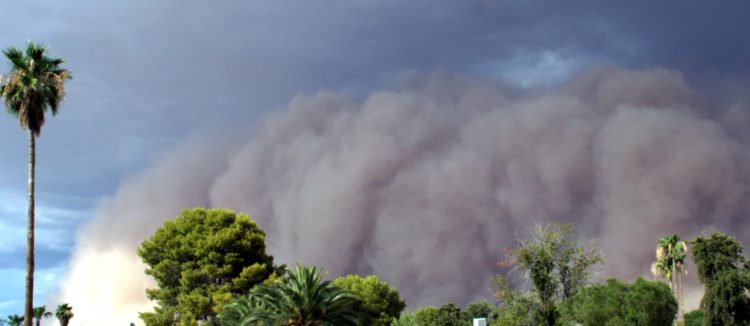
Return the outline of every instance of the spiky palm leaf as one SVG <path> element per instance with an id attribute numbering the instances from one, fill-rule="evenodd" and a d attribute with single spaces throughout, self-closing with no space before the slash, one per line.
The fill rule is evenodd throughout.
<path id="1" fill-rule="evenodd" d="M 23 316 L 15 315 L 9 315 L 8 318 L 8 324 L 11 326 L 20 326 L 23 324 L 24 318 Z"/>
<path id="2" fill-rule="evenodd" d="M 29 43 L 25 51 L 15 48 L 9 48 L 2 51 L 11 63 L 11 72 L 6 77 L 4 83 L 0 88 L 0 95 L 3 99 L 9 111 L 17 117 L 22 128 L 31 130 L 37 137 L 40 133 L 44 122 L 44 114 L 49 109 L 54 116 L 58 111 L 59 104 L 65 96 L 64 82 L 71 78 L 68 71 L 60 67 L 65 61 L 59 58 L 51 58 L 46 56 L 46 47 L 40 44 Z"/>
<path id="3" fill-rule="evenodd" d="M 297 266 L 295 271 L 289 271 L 285 277 L 269 285 L 259 285 L 252 289 L 247 297 L 240 298 L 227 306 L 219 316 L 222 325 L 235 326 L 355 326 L 360 325 L 360 313 L 354 310 L 358 301 L 357 297 L 332 285 L 329 281 L 322 281 L 323 273 L 315 267 L 309 268 Z"/>
<path id="4" fill-rule="evenodd" d="M 73 312 L 72 311 L 72 307 L 67 304 L 68 303 L 66 303 L 58 305 L 56 310 L 55 315 L 59 322 L 61 326 L 68 326 L 68 325 L 70 321 L 74 316 Z"/>
<path id="5" fill-rule="evenodd" d="M 46 310 L 46 306 L 42 306 L 38 307 L 35 307 L 33 311 L 34 318 L 36 325 L 36 326 L 40 326 L 42 317 L 43 318 L 47 318 L 52 317 L 52 313 Z"/>
<path id="6" fill-rule="evenodd" d="M 662 276 L 670 281 L 674 279 L 675 274 L 681 274 L 686 273 L 685 261 L 687 256 L 687 250 L 688 250 L 686 242 L 680 240 L 679 236 L 675 234 L 671 236 L 665 237 L 660 239 L 656 251 L 656 260 L 652 265 L 651 271 L 654 276 Z"/>

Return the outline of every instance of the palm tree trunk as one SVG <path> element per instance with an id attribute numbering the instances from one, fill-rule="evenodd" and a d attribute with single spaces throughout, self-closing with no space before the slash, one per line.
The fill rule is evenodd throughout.
<path id="1" fill-rule="evenodd" d="M 28 197 L 29 201 L 28 216 L 27 246 L 26 259 L 26 288 L 25 301 L 24 326 L 32 326 L 33 316 L 33 296 L 34 274 L 34 229 L 35 225 L 34 212 L 35 203 L 34 199 L 35 189 L 35 136 L 33 131 L 29 127 L 29 167 L 28 190 Z"/>
<path id="2" fill-rule="evenodd" d="M 678 323 L 683 323 L 684 321 L 684 307 L 683 286 L 681 274 L 677 274 L 678 288 L 677 294 L 678 308 L 678 315 L 677 319 Z"/>

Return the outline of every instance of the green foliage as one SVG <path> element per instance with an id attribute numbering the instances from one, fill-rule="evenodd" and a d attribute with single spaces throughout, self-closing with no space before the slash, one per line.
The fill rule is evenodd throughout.
<path id="1" fill-rule="evenodd" d="M 30 130 L 35 136 L 39 135 L 45 120 L 44 115 L 48 108 L 53 114 L 57 114 L 59 103 L 64 99 L 64 82 L 71 78 L 69 72 L 61 67 L 65 60 L 58 58 L 51 58 L 46 55 L 46 47 L 42 44 L 36 44 L 29 42 L 25 51 L 15 48 L 8 48 L 2 52 L 12 64 L 12 70 L 5 85 L 0 86 L 0 94 L 10 113 L 16 115 L 22 128 Z"/>
<path id="2" fill-rule="evenodd" d="M 466 308 L 464 313 L 470 322 L 475 318 L 487 318 L 488 321 L 493 320 L 495 316 L 497 307 L 485 300 L 479 301 L 470 303 Z"/>
<path id="3" fill-rule="evenodd" d="M 501 275 L 497 275 L 493 280 L 493 285 L 496 289 L 495 296 L 501 301 L 501 305 L 497 310 L 497 318 L 490 324 L 495 325 L 511 326 L 520 325 L 533 325 L 533 312 L 537 311 L 538 300 L 533 292 L 524 293 L 515 289 L 511 283 L 506 278 Z"/>
<path id="4" fill-rule="evenodd" d="M 423 307 L 418 309 L 415 313 L 418 325 L 423 326 L 431 325 L 435 325 L 437 321 L 438 311 L 440 310 L 436 307 L 429 306 Z"/>
<path id="5" fill-rule="evenodd" d="M 170 325 L 178 314 L 180 325 L 195 325 L 199 321 L 210 321 L 234 296 L 246 293 L 254 286 L 265 281 L 277 270 L 273 265 L 273 257 L 265 253 L 265 235 L 247 215 L 235 213 L 225 209 L 209 209 L 197 208 L 183 211 L 176 219 L 168 221 L 149 239 L 143 242 L 137 253 L 149 267 L 145 272 L 156 280 L 158 288 L 146 290 L 148 298 L 157 301 L 159 305 L 154 312 L 141 313 L 141 317 L 147 325 Z"/>
<path id="6" fill-rule="evenodd" d="M 702 303 L 703 308 L 706 312 L 706 320 L 709 325 L 750 325 L 750 300 L 746 292 L 750 286 L 747 273 L 744 271 L 729 269 L 731 270 L 721 271 L 715 274 L 714 279 L 706 289 Z"/>
<path id="7" fill-rule="evenodd" d="M 415 314 L 417 323 L 420 326 L 471 326 L 471 320 L 469 316 L 457 306 L 451 302 L 447 304 L 443 305 L 439 308 L 429 306 L 418 309 Z"/>
<path id="8" fill-rule="evenodd" d="M 700 306 L 704 312 L 707 325 L 750 325 L 750 299 L 747 292 L 750 287 L 750 277 L 746 268 L 748 264 L 742 254 L 742 245 L 729 235 L 718 232 L 710 234 L 705 234 L 692 241 L 693 251 L 693 258 L 698 268 L 699 279 L 705 286 L 705 292 Z"/>
<path id="9" fill-rule="evenodd" d="M 588 286 L 580 290 L 576 296 L 567 302 L 562 310 L 566 319 L 587 326 L 612 325 L 624 326 L 651 325 L 657 326 L 662 325 L 672 325 L 678 309 L 677 302 L 668 286 L 659 282 L 649 282 L 640 278 L 632 284 L 626 284 L 614 279 L 610 279 L 604 284 Z"/>
<path id="10" fill-rule="evenodd" d="M 298 265 L 293 272 L 288 272 L 285 277 L 269 285 L 262 284 L 253 288 L 246 297 L 241 298 L 229 304 L 219 316 L 219 320 L 223 326 L 279 325 L 302 326 L 352 326 L 365 325 L 361 322 L 362 316 L 356 309 L 359 300 L 355 295 L 339 288 L 327 281 L 322 281 L 323 273 L 314 267 L 306 268 Z"/>
<path id="11" fill-rule="evenodd" d="M 384 282 L 374 275 L 363 277 L 356 275 L 347 275 L 349 276 L 340 277 L 333 281 L 333 285 L 357 295 L 360 299 L 359 303 L 356 308 L 365 315 L 363 325 L 384 326 L 390 325 L 393 318 L 398 318 L 401 312 L 405 307 L 405 302 L 400 299 L 398 291 Z"/>
<path id="12" fill-rule="evenodd" d="M 40 326 L 42 318 L 47 318 L 52 317 L 52 313 L 47 311 L 45 306 L 41 306 L 39 307 L 35 307 L 33 310 L 33 314 L 36 325 L 36 326 Z"/>
<path id="13" fill-rule="evenodd" d="M 23 316 L 15 315 L 9 315 L 8 318 L 8 325 L 13 326 L 20 326 L 23 324 L 24 318 Z"/>
<path id="14" fill-rule="evenodd" d="M 729 235 L 719 232 L 715 232 L 699 236 L 691 242 L 693 259 L 697 266 L 699 279 L 703 284 L 708 284 L 715 279 L 718 273 L 727 270 L 737 270 L 745 263 L 745 259 L 742 254 L 743 249 L 742 244 Z"/>
<path id="15" fill-rule="evenodd" d="M 452 303 L 447 304 L 443 305 L 439 308 L 436 318 L 436 322 L 432 325 L 443 326 L 463 326 L 468 325 L 467 319 L 459 307 Z"/>
<path id="16" fill-rule="evenodd" d="M 392 318 L 391 322 L 391 326 L 419 326 L 416 314 L 410 311 L 403 311 L 398 318 Z"/>
<path id="17" fill-rule="evenodd" d="M 525 295 L 517 293 L 506 279 L 505 283 L 501 300 L 504 307 L 500 311 L 507 316 L 501 319 L 512 318 L 509 322 L 532 323 L 540 325 L 555 325 L 559 317 L 558 305 L 574 296 L 578 290 L 589 282 L 594 267 L 603 262 L 597 248 L 580 245 L 574 233 L 574 226 L 567 224 L 554 224 L 546 226 L 539 226 L 531 237 L 520 242 L 520 246 L 511 252 L 509 261 L 518 265 L 519 270 L 526 274 L 533 286 L 533 295 Z M 524 309 L 530 313 L 529 320 L 523 321 Z"/>
<path id="18" fill-rule="evenodd" d="M 705 314 L 702 310 L 698 309 L 687 313 L 684 316 L 684 326 L 701 326 L 705 325 Z"/>
<path id="19" fill-rule="evenodd" d="M 65 303 L 58 305 L 56 311 L 55 310 L 55 315 L 59 322 L 61 326 L 68 326 L 68 325 L 70 321 L 74 316 L 73 312 L 72 311 L 72 307 L 66 303 Z"/>

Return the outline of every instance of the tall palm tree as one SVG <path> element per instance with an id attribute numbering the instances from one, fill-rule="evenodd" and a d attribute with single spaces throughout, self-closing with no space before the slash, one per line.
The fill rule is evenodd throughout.
<path id="1" fill-rule="evenodd" d="M 68 325 L 70 321 L 74 316 L 73 312 L 72 311 L 72 307 L 67 304 L 68 303 L 66 303 L 58 305 L 56 310 L 55 315 L 59 322 L 61 326 L 68 326 Z"/>
<path id="2" fill-rule="evenodd" d="M 9 315 L 8 318 L 8 325 L 11 326 L 20 326 L 22 325 L 24 321 L 24 317 L 23 316 L 15 315 Z"/>
<path id="3" fill-rule="evenodd" d="M 656 251 L 656 260 L 652 263 L 651 272 L 654 276 L 660 276 L 667 279 L 680 308 L 678 315 L 678 321 L 682 321 L 684 313 L 683 300 L 682 275 L 687 273 L 685 262 L 687 255 L 688 248 L 685 241 L 681 241 L 679 236 L 675 234 L 660 239 Z"/>
<path id="4" fill-rule="evenodd" d="M 289 271 L 285 277 L 269 285 L 259 285 L 253 288 L 247 296 L 239 299 L 227 305 L 219 316 L 221 324 L 227 326 L 251 326 L 256 325 L 273 326 L 357 326 L 361 324 L 361 313 L 356 310 L 356 305 L 359 299 L 354 295 L 334 286 L 328 281 L 322 281 L 323 273 L 315 267 L 307 268 L 297 265 L 295 271 Z"/>
<path id="5" fill-rule="evenodd" d="M 65 62 L 59 58 L 51 58 L 45 55 L 46 49 L 44 45 L 29 42 L 25 51 L 15 48 L 9 48 L 3 51 L 4 55 L 10 60 L 12 69 L 4 85 L 0 86 L 0 94 L 10 113 L 16 116 L 22 129 L 28 130 L 29 144 L 29 162 L 28 195 L 29 199 L 26 264 L 26 286 L 24 320 L 24 326 L 31 326 L 33 312 L 34 239 L 35 151 L 35 138 L 39 136 L 45 120 L 45 114 L 49 108 L 53 115 L 57 113 L 59 105 L 64 97 L 64 82 L 71 78 L 67 70 L 60 67 Z"/>
<path id="6" fill-rule="evenodd" d="M 43 318 L 47 318 L 52 317 L 53 313 L 46 310 L 46 306 L 42 306 L 34 308 L 34 313 L 33 313 L 36 326 L 40 326 L 42 317 Z"/>

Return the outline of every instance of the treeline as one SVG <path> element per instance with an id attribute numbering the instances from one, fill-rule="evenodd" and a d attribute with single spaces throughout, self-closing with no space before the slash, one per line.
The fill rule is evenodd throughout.
<path id="1" fill-rule="evenodd" d="M 32 321 L 38 326 L 41 324 L 42 319 L 56 317 L 60 326 L 68 326 L 74 315 L 72 311 L 72 307 L 68 304 L 59 304 L 54 314 L 50 311 L 47 311 L 46 305 L 33 308 Z M 15 314 L 7 316 L 7 319 L 0 319 L 0 325 L 17 326 L 22 326 L 26 317 Z"/>
<path id="2" fill-rule="evenodd" d="M 603 262 L 601 252 L 591 243 L 582 243 L 576 238 L 573 225 L 546 225 L 537 227 L 527 238 L 519 240 L 517 247 L 508 250 L 507 257 L 498 263 L 507 273 L 498 275 L 490 282 L 494 292 L 494 301 L 477 301 L 462 308 L 450 302 L 438 307 L 421 307 L 412 311 L 407 310 L 396 289 L 373 275 L 368 276 L 348 275 L 326 282 L 324 270 L 314 267 L 276 265 L 272 256 L 266 253 L 265 234 L 249 216 L 224 209 L 186 209 L 177 219 L 168 221 L 140 246 L 137 253 L 148 266 L 146 273 L 155 279 L 158 287 L 146 290 L 148 298 L 157 302 L 154 311 L 141 313 L 140 318 L 148 325 L 213 325 L 236 326 L 265 325 L 320 325 L 467 326 L 476 318 L 484 318 L 488 325 L 671 325 L 675 323 L 687 325 L 750 325 L 750 300 L 747 292 L 750 287 L 749 263 L 742 254 L 742 245 L 729 235 L 720 232 L 706 233 L 689 242 L 682 241 L 675 235 L 659 239 L 652 271 L 667 282 L 638 279 L 631 283 L 614 279 L 598 282 Z M 700 308 L 683 316 L 680 312 L 683 277 L 689 248 L 698 271 L 698 277 L 706 289 Z"/>

